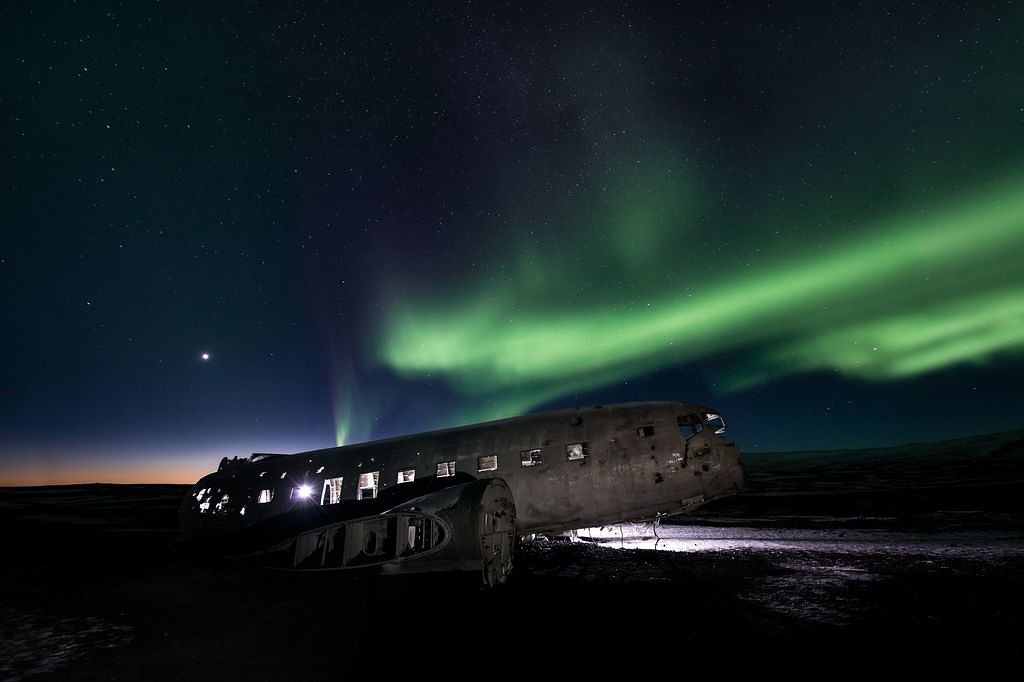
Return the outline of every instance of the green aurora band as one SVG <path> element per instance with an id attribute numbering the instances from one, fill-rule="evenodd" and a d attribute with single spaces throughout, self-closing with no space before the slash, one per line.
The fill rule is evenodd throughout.
<path id="1" fill-rule="evenodd" d="M 775 30 L 738 25 L 721 34 L 688 22 L 655 27 L 662 18 L 655 12 L 640 32 L 614 21 L 562 36 L 557 46 L 541 47 L 524 64 L 507 58 L 512 47 L 476 65 L 486 74 L 517 74 L 473 83 L 464 127 L 451 140 L 450 157 L 438 162 L 443 211 L 381 216 L 382 225 L 402 225 L 403 240 L 390 241 L 386 228 L 369 248 L 375 267 L 372 335 L 360 335 L 353 365 L 366 380 L 356 400 L 349 371 L 337 373 L 339 438 L 369 438 L 378 417 L 398 408 L 417 428 L 445 427 L 516 414 L 675 367 L 700 368 L 715 394 L 765 387 L 784 378 L 823 372 L 881 386 L 964 365 L 998 366 L 1018 359 L 1024 342 L 1024 75 L 1020 53 L 1022 7 L 937 8 L 924 23 L 913 9 L 862 8 L 840 16 L 825 8 L 759 15 Z M 407 414 L 423 391 L 438 391 L 438 402 Z M 479 95 L 492 106 L 477 109 Z"/>
<path id="2" fill-rule="evenodd" d="M 579 267 L 560 267 L 535 249 L 524 257 L 516 278 L 524 289 L 484 282 L 470 298 L 439 306 L 436 300 L 405 300 L 393 305 L 382 334 L 380 361 L 405 378 L 444 379 L 473 406 L 458 419 L 466 422 L 523 412 L 551 400 L 711 355 L 736 353 L 737 365 L 718 385 L 731 392 L 797 373 L 830 370 L 866 380 L 896 380 L 967 362 L 979 363 L 1005 352 L 1019 352 L 1024 341 L 1024 179 L 1017 176 L 988 191 L 963 194 L 947 203 L 893 215 L 857 229 L 853 236 L 817 249 L 783 248 L 752 263 L 730 262 L 728 255 L 715 255 L 710 268 L 695 265 L 681 229 L 651 224 L 644 214 L 613 216 L 619 224 L 612 239 L 588 241 L 593 249 Z M 622 261 L 629 235 L 639 233 L 661 256 L 633 259 L 628 265 L 643 295 L 631 302 L 611 284 L 598 296 L 569 300 L 561 292 L 580 290 L 586 277 L 599 277 L 598 263 Z M 672 210 L 667 217 L 678 221 L 680 211 Z M 675 277 L 657 276 L 671 268 Z"/>

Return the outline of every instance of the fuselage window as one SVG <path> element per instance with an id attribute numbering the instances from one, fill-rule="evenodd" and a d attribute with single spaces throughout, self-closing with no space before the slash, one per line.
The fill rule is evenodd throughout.
<path id="1" fill-rule="evenodd" d="M 542 463 L 542 458 L 541 449 L 533 449 L 521 451 L 521 467 L 528 467 L 538 465 Z"/>
<path id="2" fill-rule="evenodd" d="M 341 501 L 343 477 L 325 479 L 321 497 L 321 505 L 328 504 L 336 504 Z"/>
<path id="3" fill-rule="evenodd" d="M 379 471 L 360 474 L 358 483 L 357 500 L 374 499 L 376 496 L 379 477 Z"/>
<path id="4" fill-rule="evenodd" d="M 397 480 L 398 484 L 413 482 L 415 479 L 415 468 L 410 468 L 406 469 L 399 470 Z"/>
<path id="5" fill-rule="evenodd" d="M 216 504 L 214 508 L 215 513 L 225 513 L 229 510 L 229 506 L 231 502 L 231 498 L 228 493 L 224 493 Z"/>
<path id="6" fill-rule="evenodd" d="M 313 492 L 313 488 L 310 484 L 304 484 L 291 488 L 290 499 L 297 500 L 295 499 L 301 500 L 310 498 Z"/>
<path id="7" fill-rule="evenodd" d="M 197 492 L 196 499 L 199 504 L 199 512 L 204 513 L 209 511 L 211 505 L 212 489 L 205 488 Z"/>
<path id="8" fill-rule="evenodd" d="M 455 475 L 455 461 L 448 461 L 446 462 L 441 462 L 437 464 L 437 477 L 449 477 Z"/>
<path id="9" fill-rule="evenodd" d="M 263 504 L 269 503 L 273 500 L 274 490 L 272 489 L 262 489 L 259 494 L 257 502 Z"/>
<path id="10" fill-rule="evenodd" d="M 498 460 L 497 455 L 492 455 L 488 456 L 482 456 L 478 458 L 478 472 L 492 471 L 496 470 L 498 466 Z"/>
<path id="11" fill-rule="evenodd" d="M 567 459 L 570 461 L 586 459 L 586 443 L 576 443 L 574 444 L 570 444 L 566 446 Z"/>
<path id="12" fill-rule="evenodd" d="M 654 429 L 653 425 L 644 425 L 637 428 L 637 433 L 638 437 L 642 438 L 649 437 L 654 435 Z"/>

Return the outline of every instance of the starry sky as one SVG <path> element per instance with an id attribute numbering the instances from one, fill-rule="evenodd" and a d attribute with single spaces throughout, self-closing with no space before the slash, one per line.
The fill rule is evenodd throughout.
<path id="1" fill-rule="evenodd" d="M 227 456 L 318 448 L 555 408 L 636 400 L 693 400 L 721 409 L 733 438 L 747 451 L 878 446 L 1024 427 L 1024 6 L 1012 3 L 458 3 L 178 3 L 6 2 L 0 8 L 0 112 L 2 219 L 0 234 L 0 484 L 112 481 L 193 481 Z"/>

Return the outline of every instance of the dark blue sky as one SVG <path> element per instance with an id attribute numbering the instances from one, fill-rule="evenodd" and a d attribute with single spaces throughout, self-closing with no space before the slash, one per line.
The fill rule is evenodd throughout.
<path id="1" fill-rule="evenodd" d="M 1024 216 L 1019 201 L 1024 154 L 1024 15 L 1014 3 L 788 7 L 623 3 L 588 9 L 535 4 L 500 6 L 273 3 L 226 4 L 10 2 L 0 12 L 7 34 L 0 48 L 0 184 L 5 210 L 0 242 L 3 333 L 0 338 L 0 484 L 92 480 L 192 480 L 226 455 L 309 449 L 555 407 L 634 400 L 694 400 L 721 408 L 736 441 L 750 451 L 894 444 L 1020 427 L 1022 377 Z"/>

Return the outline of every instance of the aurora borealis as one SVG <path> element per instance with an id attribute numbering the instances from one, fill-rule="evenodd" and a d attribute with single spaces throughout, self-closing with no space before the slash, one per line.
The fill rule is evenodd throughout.
<path id="1" fill-rule="evenodd" d="M 585 9 L 546 5 L 421 7 L 249 5 L 245 10 L 91 5 L 42 8 L 16 2 L 1 10 L 14 37 L 1 48 L 6 227 L 0 245 L 3 316 L 0 452 L 10 483 L 130 476 L 190 480 L 225 454 L 302 450 L 577 404 L 637 400 L 691 399 L 721 408 L 738 443 L 751 450 L 891 444 L 1019 427 L 1024 401 L 1016 387 L 1024 364 L 1024 13 L 1017 5 L 737 7 L 627 3 Z"/>
<path id="2" fill-rule="evenodd" d="M 1024 287 L 1018 265 L 1024 253 L 1024 183 L 1011 183 L 1004 189 L 964 201 L 961 207 L 938 206 L 914 215 L 899 215 L 863 229 L 865 236 L 852 244 L 836 245 L 813 255 L 779 256 L 779 263 L 738 274 L 729 262 L 703 282 L 674 293 L 671 281 L 650 283 L 648 304 L 623 311 L 614 299 L 594 301 L 593 310 L 579 312 L 576 303 L 539 302 L 535 311 L 506 307 L 500 293 L 487 293 L 452 315 L 398 313 L 384 347 L 384 359 L 400 371 L 412 374 L 434 373 L 451 378 L 465 393 L 523 392 L 523 410 L 553 397 L 610 383 L 646 370 L 701 358 L 710 348 L 727 351 L 754 345 L 761 349 L 749 367 L 729 379 L 735 389 L 789 374 L 829 368 L 857 377 L 891 381 L 967 361 L 983 362 L 998 352 L 1018 350 L 1024 342 Z M 553 268 L 545 285 L 555 291 L 573 291 L 580 283 Z M 666 272 L 682 268 L 668 251 L 637 266 Z"/>

